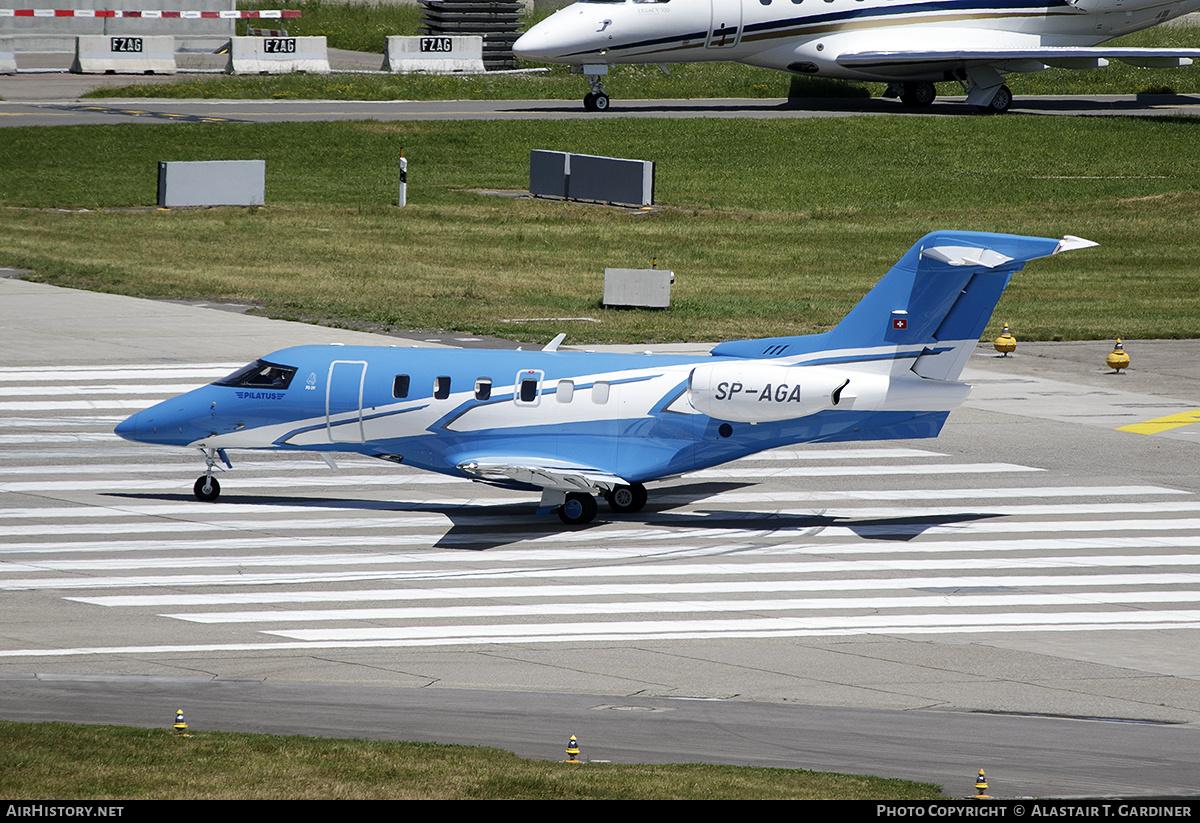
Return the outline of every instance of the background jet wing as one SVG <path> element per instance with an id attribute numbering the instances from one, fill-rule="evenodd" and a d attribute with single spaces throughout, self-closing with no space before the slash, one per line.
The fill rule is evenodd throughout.
<path id="1" fill-rule="evenodd" d="M 516 484 L 563 492 L 606 493 L 621 485 L 630 485 L 629 481 L 616 475 L 589 467 L 556 461 L 534 462 L 519 459 L 489 458 L 478 460 L 468 460 L 458 464 L 458 468 L 474 480 L 506 486 Z"/>
<path id="2" fill-rule="evenodd" d="M 944 64 L 959 65 L 976 64 L 1005 65 L 1031 62 L 1062 68 L 1081 69 L 1102 66 L 1114 59 L 1139 67 L 1164 68 L 1191 65 L 1193 59 L 1200 58 L 1200 49 L 1132 48 L 1102 47 L 1048 47 L 1013 49 L 896 50 L 853 52 L 839 55 L 836 60 L 839 65 L 850 68 L 901 68 Z M 1014 66 L 1012 70 L 1028 70 Z"/>

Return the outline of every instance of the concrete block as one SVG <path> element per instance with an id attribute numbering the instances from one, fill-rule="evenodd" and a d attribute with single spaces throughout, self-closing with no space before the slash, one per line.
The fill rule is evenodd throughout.
<path id="1" fill-rule="evenodd" d="M 174 36 L 112 35 L 81 35 L 76 38 L 76 52 L 71 71 L 75 73 L 160 74 L 174 74 L 176 70 Z"/>
<path id="2" fill-rule="evenodd" d="M 414 72 L 444 73 L 465 72 L 481 73 L 485 71 L 483 60 L 483 37 L 478 35 L 448 36 L 437 35 L 433 36 L 388 36 L 386 62 L 388 71 L 401 73 Z"/>
<path id="3" fill-rule="evenodd" d="M 602 304 L 606 307 L 668 308 L 670 303 L 670 289 L 675 276 L 672 271 L 655 269 L 624 269 L 606 268 Z"/>
<path id="4" fill-rule="evenodd" d="M 532 150 L 530 160 L 530 179 L 529 190 L 532 195 L 564 198 L 568 197 L 568 182 L 570 170 L 570 153 L 541 150 Z"/>
<path id="5" fill-rule="evenodd" d="M 164 207 L 241 206 L 260 206 L 265 204 L 265 160 L 246 160 L 242 161 L 193 161 L 159 162 L 158 205 Z"/>
<path id="6" fill-rule="evenodd" d="M 306 37 L 231 37 L 230 56 L 227 71 L 234 74 L 246 74 L 306 72 L 323 74 L 330 72 L 326 36 Z"/>

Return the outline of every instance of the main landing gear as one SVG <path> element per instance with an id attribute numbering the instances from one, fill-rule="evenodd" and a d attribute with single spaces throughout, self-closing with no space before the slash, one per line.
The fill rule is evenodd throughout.
<path id="1" fill-rule="evenodd" d="M 1005 85 L 1001 85 L 989 103 L 978 107 L 979 111 L 990 114 L 999 114 L 1007 112 L 1013 101 L 1013 96 L 1011 90 Z"/>
<path id="2" fill-rule="evenodd" d="M 564 502 L 555 510 L 561 521 L 569 526 L 584 525 L 592 521 L 598 513 L 598 501 L 593 495 L 586 493 L 567 493 Z M 612 491 L 605 493 L 604 497 L 612 511 L 619 513 L 632 513 L 640 511 L 647 503 L 648 493 L 644 485 L 639 482 L 629 485 L 616 486 Z"/>
<path id="3" fill-rule="evenodd" d="M 914 107 L 928 107 L 936 100 L 936 89 L 933 83 L 927 82 L 914 82 L 912 83 L 903 83 L 899 95 L 902 103 L 907 106 Z"/>

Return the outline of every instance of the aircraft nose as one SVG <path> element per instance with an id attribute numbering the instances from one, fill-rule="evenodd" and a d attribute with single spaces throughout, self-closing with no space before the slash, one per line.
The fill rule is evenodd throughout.
<path id="1" fill-rule="evenodd" d="M 121 438 L 135 442 L 139 440 L 140 424 L 141 411 L 132 415 L 121 422 L 114 428 L 114 433 Z"/>
<path id="2" fill-rule="evenodd" d="M 549 38 L 546 30 L 540 26 L 536 26 L 517 39 L 513 46 L 513 53 L 521 59 L 534 61 L 548 58 L 549 48 Z"/>

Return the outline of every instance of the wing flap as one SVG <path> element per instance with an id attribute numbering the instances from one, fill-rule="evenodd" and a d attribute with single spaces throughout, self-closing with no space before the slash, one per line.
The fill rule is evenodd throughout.
<path id="1" fill-rule="evenodd" d="M 535 463 L 518 459 L 489 458 L 463 461 L 456 466 L 475 481 L 500 485 L 516 484 L 563 492 L 582 492 L 594 494 L 602 494 L 612 491 L 616 486 L 630 485 L 629 481 L 613 474 L 584 466 L 555 462 Z"/>

